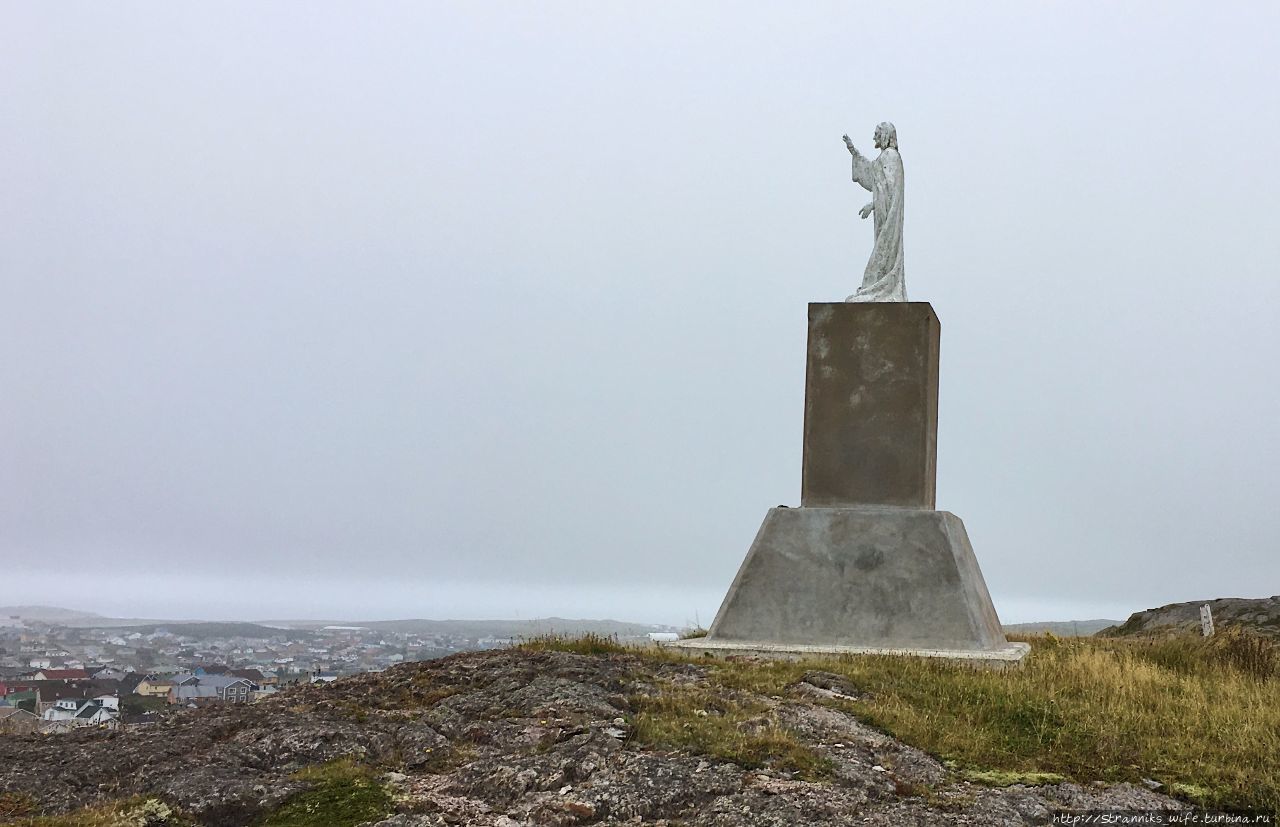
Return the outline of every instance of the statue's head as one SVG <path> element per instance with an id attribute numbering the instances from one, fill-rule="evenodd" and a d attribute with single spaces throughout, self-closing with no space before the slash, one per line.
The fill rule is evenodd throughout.
<path id="1" fill-rule="evenodd" d="M 876 148 L 881 149 L 893 148 L 897 149 L 898 144 L 896 134 L 896 129 L 892 123 L 888 122 L 882 122 L 876 127 L 874 138 Z"/>

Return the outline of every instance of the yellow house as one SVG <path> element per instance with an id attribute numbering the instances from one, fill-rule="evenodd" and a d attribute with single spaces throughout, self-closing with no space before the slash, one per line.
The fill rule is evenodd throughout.
<path id="1" fill-rule="evenodd" d="M 173 686 L 173 682 L 169 680 L 155 679 L 145 679 L 137 685 L 134 691 L 136 694 L 148 697 L 163 697 L 167 698 L 170 690 Z"/>

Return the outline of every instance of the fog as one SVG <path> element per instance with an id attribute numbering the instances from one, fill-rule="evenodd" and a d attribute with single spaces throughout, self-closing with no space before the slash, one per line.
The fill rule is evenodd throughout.
<path id="1" fill-rule="evenodd" d="M 1280 8 L 1272 4 L 949 4 L 871 5 L 495 3 L 43 4 L 0 4 L 0 472 L 0 603 L 46 603 L 132 617 L 601 617 L 670 623 L 709 622 L 769 506 L 798 503 L 807 302 L 840 300 L 857 286 L 871 245 L 871 223 L 856 216 L 867 194 L 850 182 L 844 131 L 867 153 L 878 121 L 896 123 L 906 176 L 906 281 L 911 300 L 931 302 L 942 322 L 938 506 L 962 517 L 1003 621 L 1111 617 L 1173 601 L 1280 593 L 1276 354 L 1280 100 Z"/>

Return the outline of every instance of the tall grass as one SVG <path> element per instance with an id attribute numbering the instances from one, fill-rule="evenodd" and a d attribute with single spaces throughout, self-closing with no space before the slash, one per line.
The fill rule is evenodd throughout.
<path id="1" fill-rule="evenodd" d="M 586 655 L 617 654 L 635 650 L 629 648 L 619 642 L 616 635 L 606 635 L 588 632 L 580 635 L 563 635 L 552 633 L 535 636 L 521 641 L 517 648 L 529 651 L 560 651 Z"/>
<path id="2" fill-rule="evenodd" d="M 986 672 L 965 666 L 914 658 L 862 657 L 826 662 L 820 667 L 843 675 L 858 689 L 859 699 L 831 703 L 911 744 L 949 760 L 963 772 L 1056 773 L 1083 782 L 1156 780 L 1181 797 L 1203 806 L 1280 813 L 1280 686 L 1274 643 L 1245 636 L 1151 640 L 1060 639 L 1050 636 L 1032 638 L 1032 653 L 1020 669 Z M 814 663 L 730 663 L 711 666 L 711 681 L 729 689 L 780 695 Z"/>

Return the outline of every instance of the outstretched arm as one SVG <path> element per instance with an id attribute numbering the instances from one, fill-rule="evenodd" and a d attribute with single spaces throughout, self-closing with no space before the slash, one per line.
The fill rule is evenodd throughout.
<path id="1" fill-rule="evenodd" d="M 845 144 L 852 157 L 852 180 L 868 190 L 872 190 L 872 180 L 870 168 L 870 161 L 858 151 L 847 134 L 842 137 Z"/>

